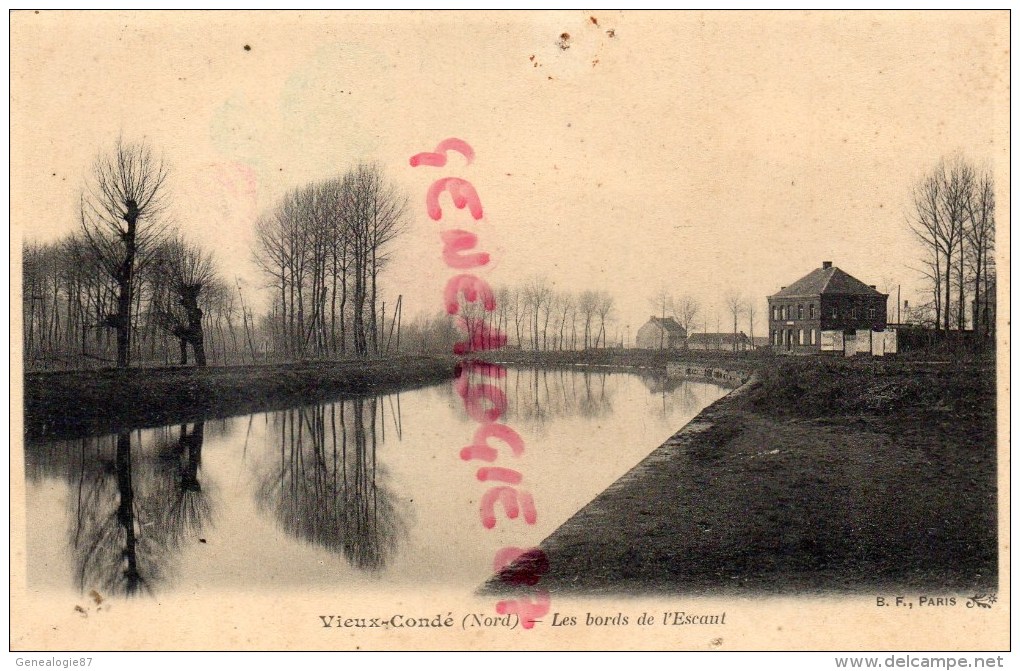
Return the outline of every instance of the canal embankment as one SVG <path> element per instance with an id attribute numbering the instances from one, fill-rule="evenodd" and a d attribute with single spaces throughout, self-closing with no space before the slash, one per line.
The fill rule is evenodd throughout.
<path id="1" fill-rule="evenodd" d="M 297 362 L 283 364 L 211 367 L 138 368 L 32 373 L 25 375 L 25 432 L 27 440 L 51 440 L 114 432 L 125 427 L 151 427 L 281 409 L 368 394 L 378 394 L 424 386 L 453 378 L 457 359 L 450 357 L 406 356 L 383 359 Z"/>
<path id="2" fill-rule="evenodd" d="M 451 356 L 426 356 L 417 355 L 364 360 L 306 361 L 274 364 L 196 367 L 180 366 L 41 372 L 25 374 L 25 436 L 30 440 L 50 440 L 113 432 L 127 426 L 147 427 L 260 412 L 366 394 L 376 394 L 427 385 L 453 378 L 458 358 Z M 532 352 L 516 350 L 487 351 L 479 358 L 511 365 L 551 369 L 646 370 L 660 373 L 675 361 L 749 371 L 763 362 L 762 357 L 738 358 L 727 353 L 700 353 L 696 355 L 664 350 L 601 349 L 597 350 Z"/>
<path id="3" fill-rule="evenodd" d="M 794 358 L 759 367 L 745 385 L 711 405 L 545 539 L 540 546 L 549 562 L 540 583 L 554 594 L 642 594 L 735 595 L 875 592 L 882 589 L 915 589 L 930 593 L 995 591 L 997 582 L 996 413 L 994 364 L 977 362 L 952 364 L 897 361 Z M 497 576 L 483 589 L 501 591 Z"/>

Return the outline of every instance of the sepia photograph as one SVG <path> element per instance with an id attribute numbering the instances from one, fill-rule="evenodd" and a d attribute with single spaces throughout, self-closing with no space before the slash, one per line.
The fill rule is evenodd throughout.
<path id="1" fill-rule="evenodd" d="M 930 666 L 887 653 L 1010 650 L 1009 359 L 1010 12 L 1006 11 L 19 11 L 10 12 L 11 428 L 11 651 L 403 651 L 604 650 L 870 652 L 876 666 Z"/>

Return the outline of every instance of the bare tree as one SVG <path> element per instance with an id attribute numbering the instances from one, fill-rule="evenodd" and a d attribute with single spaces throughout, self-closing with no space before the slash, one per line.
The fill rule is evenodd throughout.
<path id="1" fill-rule="evenodd" d="M 343 175 L 290 191 L 273 210 L 258 219 L 254 257 L 277 293 L 273 303 L 277 311 L 273 318 L 278 347 L 288 356 L 346 354 L 349 335 L 356 355 L 379 354 L 382 341 L 379 331 L 380 276 L 389 261 L 391 243 L 403 229 L 407 198 L 373 165 L 358 165 Z"/>
<path id="2" fill-rule="evenodd" d="M 559 322 L 558 334 L 556 344 L 556 348 L 560 350 L 564 350 L 565 338 L 565 330 L 568 317 L 573 317 L 575 301 L 571 294 L 566 292 L 560 292 L 556 298 L 556 305 Z"/>
<path id="3" fill-rule="evenodd" d="M 752 300 L 748 300 L 745 307 L 749 322 L 749 329 L 750 347 L 754 349 L 754 318 L 756 314 L 755 302 Z"/>
<path id="4" fill-rule="evenodd" d="M 547 328 L 551 311 L 549 306 L 552 299 L 552 290 L 547 279 L 543 277 L 533 277 L 524 288 L 525 301 L 528 305 L 531 318 L 532 349 L 539 350 L 541 346 L 541 338 Z M 543 314 L 545 327 L 540 329 L 543 322 Z"/>
<path id="5" fill-rule="evenodd" d="M 518 287 L 512 290 L 509 295 L 510 312 L 513 317 L 518 349 L 523 349 L 523 344 L 524 326 L 527 321 L 528 315 L 528 307 L 526 298 L 523 290 Z"/>
<path id="6" fill-rule="evenodd" d="M 735 353 L 737 350 L 738 322 L 739 317 L 746 309 L 745 299 L 736 292 L 732 292 L 727 295 L 725 302 L 726 308 L 733 318 L 733 339 L 732 348 Z"/>
<path id="7" fill-rule="evenodd" d="M 914 205 L 915 211 L 909 227 L 926 250 L 926 258 L 924 262 L 925 268 L 922 272 L 932 283 L 933 297 L 932 304 L 936 329 L 941 328 L 942 318 L 942 263 L 946 255 L 940 206 L 942 182 L 934 172 L 922 179 L 914 189 Z"/>
<path id="8" fill-rule="evenodd" d="M 673 311 L 674 300 L 668 289 L 662 287 L 655 292 L 649 301 L 652 308 L 660 317 L 664 323 L 667 313 Z M 664 325 L 659 330 L 659 349 L 665 348 L 665 337 L 666 331 Z"/>
<path id="9" fill-rule="evenodd" d="M 966 275 L 965 270 L 966 262 L 964 230 L 967 220 L 975 182 L 975 172 L 972 166 L 957 155 L 950 161 L 943 191 L 943 206 L 946 224 L 950 232 L 951 250 L 955 247 L 957 258 L 955 269 L 957 292 L 957 330 L 963 330 L 966 322 L 965 294 L 966 290 Z M 947 274 L 947 290 L 949 287 L 949 275 Z M 951 304 L 947 296 L 946 305 Z"/>
<path id="10" fill-rule="evenodd" d="M 615 301 L 611 294 L 600 290 L 597 294 L 597 299 L 595 309 L 600 321 L 599 328 L 599 338 L 596 339 L 596 346 L 598 346 L 599 339 L 601 339 L 602 347 L 606 346 L 605 340 L 606 336 L 606 324 L 609 317 L 615 307 Z"/>
<path id="11" fill-rule="evenodd" d="M 187 349 L 190 344 L 194 352 L 196 364 L 203 367 L 207 364 L 202 321 L 203 311 L 200 306 L 200 300 L 211 294 L 208 290 L 216 275 L 212 256 L 179 236 L 175 236 L 162 244 L 157 251 L 155 261 L 152 265 L 153 284 L 157 288 L 153 296 L 152 307 L 158 322 L 179 340 L 182 366 L 187 364 Z"/>
<path id="12" fill-rule="evenodd" d="M 168 177 L 168 168 L 162 158 L 156 157 L 147 143 L 127 144 L 119 139 L 112 153 L 102 155 L 95 161 L 81 198 L 80 221 L 86 239 L 95 252 L 103 269 L 117 284 L 117 310 L 105 316 L 105 325 L 115 328 L 117 336 L 117 367 L 128 367 L 130 360 L 133 303 L 136 275 L 149 261 L 163 234 L 164 226 L 159 219 L 167 207 L 166 181 Z"/>
<path id="13" fill-rule="evenodd" d="M 700 306 L 698 301 L 690 295 L 683 295 L 673 301 L 673 316 L 681 325 L 684 329 L 687 337 L 691 336 L 691 330 L 700 311 Z"/>
<path id="14" fill-rule="evenodd" d="M 994 180 L 991 174 L 986 171 L 977 178 L 974 191 L 967 207 L 968 219 L 964 231 L 965 239 L 968 244 L 968 260 L 972 271 L 974 308 L 973 325 L 975 330 L 981 330 L 986 336 L 991 330 L 989 304 L 988 300 L 989 288 L 989 278 L 993 272 L 993 257 L 995 240 L 995 205 Z"/>
<path id="15" fill-rule="evenodd" d="M 976 307 L 986 289 L 986 271 L 990 265 L 989 251 L 994 243 L 994 188 L 990 174 L 978 175 L 974 167 L 959 154 L 946 159 L 942 159 L 930 173 L 920 180 L 914 191 L 914 209 L 909 226 L 925 250 L 921 273 L 931 284 L 933 295 L 931 307 L 934 311 L 936 328 L 948 331 L 952 322 L 959 331 L 966 327 L 968 282 L 972 282 L 972 298 Z M 975 306 L 975 329 L 978 310 Z M 956 288 L 955 303 L 952 295 Z"/>
<path id="16" fill-rule="evenodd" d="M 591 332 L 593 324 L 592 322 L 597 310 L 599 298 L 595 291 L 585 290 L 580 295 L 577 304 L 577 309 L 581 320 L 583 324 L 583 348 L 587 349 L 591 346 Z"/>

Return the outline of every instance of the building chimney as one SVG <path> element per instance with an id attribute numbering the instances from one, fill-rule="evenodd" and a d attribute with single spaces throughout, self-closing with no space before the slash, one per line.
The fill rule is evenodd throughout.
<path id="1" fill-rule="evenodd" d="M 786 289 L 786 286 L 782 286 L 781 289 L 781 291 Z"/>
<path id="2" fill-rule="evenodd" d="M 877 289 L 876 285 L 869 285 L 869 289 L 870 288 L 874 290 L 878 290 Z"/>
<path id="3" fill-rule="evenodd" d="M 823 261 L 822 265 L 822 269 L 828 269 L 832 267 L 832 262 L 830 261 Z"/>

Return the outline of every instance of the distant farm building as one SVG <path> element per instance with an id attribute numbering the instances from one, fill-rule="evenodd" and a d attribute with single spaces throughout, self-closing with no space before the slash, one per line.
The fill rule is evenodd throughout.
<path id="1" fill-rule="evenodd" d="M 872 350 L 871 331 L 884 331 L 887 324 L 886 312 L 888 295 L 878 291 L 874 285 L 867 285 L 826 261 L 821 266 L 768 298 L 769 311 L 770 339 L 773 348 L 776 352 L 809 354 L 829 350 L 849 353 L 862 352 L 866 339 L 868 353 Z"/>
<path id="2" fill-rule="evenodd" d="M 649 321 L 639 328 L 636 335 L 636 347 L 642 349 L 679 349 L 683 347 L 686 339 L 686 330 L 674 318 L 670 317 L 664 319 L 652 316 Z"/>
<path id="3" fill-rule="evenodd" d="M 691 335 L 687 342 L 688 348 L 692 350 L 708 350 L 733 351 L 743 352 L 751 349 L 751 340 L 744 332 L 736 333 L 696 333 Z"/>

